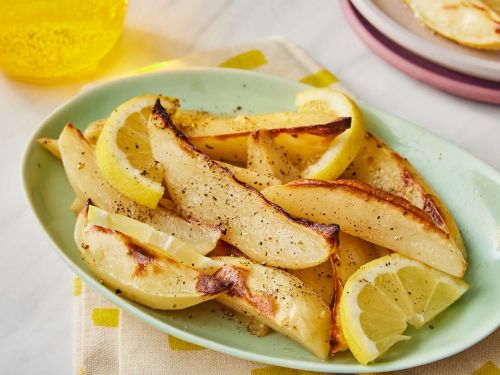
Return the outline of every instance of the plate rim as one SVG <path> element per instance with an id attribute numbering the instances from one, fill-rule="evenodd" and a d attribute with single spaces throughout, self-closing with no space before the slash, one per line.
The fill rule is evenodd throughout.
<path id="1" fill-rule="evenodd" d="M 21 174 L 23 188 L 33 215 L 42 229 L 52 248 L 63 260 L 66 265 L 93 289 L 118 306 L 146 323 L 164 332 L 189 342 L 243 359 L 273 365 L 311 371 L 322 371 L 342 373 L 365 372 L 383 372 L 408 369 L 437 361 L 446 358 L 463 351 L 482 340 L 500 327 L 500 320 L 489 326 L 471 340 L 463 345 L 459 345 L 444 354 L 431 356 L 424 360 L 415 359 L 404 364 L 396 365 L 392 362 L 376 363 L 370 365 L 330 363 L 319 359 L 315 362 L 306 360 L 282 359 L 264 354 L 256 354 L 203 338 L 175 327 L 154 317 L 143 311 L 132 302 L 117 295 L 111 290 L 90 276 L 67 256 L 49 234 L 34 203 L 28 185 L 28 157 L 32 148 L 36 147 L 36 139 L 41 131 L 48 122 L 67 106 L 72 104 L 83 96 L 91 96 L 94 91 L 104 89 L 109 86 L 118 85 L 125 81 L 132 81 L 145 77 L 181 74 L 188 74 L 192 72 L 245 75 L 249 77 L 255 76 L 266 79 L 274 80 L 292 87 L 305 89 L 311 87 L 301 83 L 266 73 L 226 68 L 189 67 L 117 78 L 92 87 L 74 96 L 61 104 L 42 120 L 30 136 L 24 150 L 21 165 Z M 466 156 L 500 185 L 500 174 L 494 167 L 471 154 L 467 151 L 428 130 L 410 122 L 361 102 L 362 109 L 378 116 L 384 116 L 404 122 L 406 126 L 425 133 L 439 142 L 443 143 Z"/>
<path id="2" fill-rule="evenodd" d="M 350 0 L 351 4 L 360 12 L 367 21 L 389 39 L 410 51 L 439 65 L 458 72 L 475 77 L 496 82 L 500 82 L 500 63 L 498 63 L 461 53 L 448 49 L 443 49 L 402 27 L 388 16 L 371 1 L 361 0 Z M 450 43 L 456 43 L 445 38 L 440 36 Z"/>

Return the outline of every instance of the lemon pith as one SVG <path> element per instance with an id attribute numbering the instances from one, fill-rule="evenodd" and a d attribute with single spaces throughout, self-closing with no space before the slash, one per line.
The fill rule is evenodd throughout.
<path id="1" fill-rule="evenodd" d="M 140 204 L 152 208 L 156 207 L 164 192 L 162 184 L 162 170 L 159 164 L 154 161 L 151 151 L 147 129 L 148 118 L 155 101 L 160 97 L 162 104 L 168 109 L 174 112 L 178 104 L 178 100 L 156 95 L 144 95 L 133 98 L 122 104 L 113 111 L 106 121 L 96 144 L 96 157 L 99 168 L 104 177 L 121 193 Z"/>
<path id="2" fill-rule="evenodd" d="M 347 117 L 351 117 L 351 128 L 334 138 L 323 155 L 315 162 L 304 169 L 301 173 L 301 177 L 326 180 L 333 180 L 340 176 L 352 161 L 358 152 L 361 146 L 365 131 L 362 115 L 358 107 L 349 97 L 342 93 L 331 89 L 310 89 L 297 94 L 296 99 L 296 105 L 298 110 L 302 112 L 316 111 L 329 112 L 333 112 L 339 116 Z"/>
<path id="3" fill-rule="evenodd" d="M 365 264 L 348 279 L 342 293 L 340 304 L 340 318 L 342 329 L 350 350 L 360 363 L 366 364 L 378 358 L 396 343 L 411 338 L 403 334 L 408 324 L 420 328 L 455 301 L 467 290 L 468 286 L 463 280 L 449 275 L 418 262 L 398 254 L 391 254 Z"/>

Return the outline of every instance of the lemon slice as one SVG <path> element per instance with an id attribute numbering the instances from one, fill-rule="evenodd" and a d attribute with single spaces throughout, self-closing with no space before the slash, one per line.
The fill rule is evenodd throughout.
<path id="1" fill-rule="evenodd" d="M 397 342 L 411 338 L 403 334 L 408 324 L 419 328 L 453 303 L 467 290 L 468 286 L 464 281 L 427 266 L 417 261 L 405 257 L 399 254 L 391 254 L 365 264 L 348 279 L 342 293 L 340 303 L 340 319 L 342 330 L 350 350 L 361 364 L 365 364 L 378 358 Z"/>
<path id="2" fill-rule="evenodd" d="M 98 166 L 102 174 L 119 192 L 138 203 L 154 209 L 163 195 L 164 189 L 161 182 L 163 174 L 161 167 L 153 158 L 148 137 L 147 122 L 152 108 L 159 95 L 145 95 L 136 97 L 122 104 L 113 111 L 104 124 L 96 145 L 96 158 Z M 178 106 L 178 100 L 165 97 L 160 97 L 163 106 L 170 112 L 174 112 Z"/>
<path id="3" fill-rule="evenodd" d="M 327 149 L 319 159 L 312 164 L 306 167 L 301 173 L 301 177 L 306 178 L 326 180 L 333 180 L 339 177 L 353 160 L 360 149 L 365 131 L 362 115 L 356 104 L 348 97 L 341 92 L 330 89 L 311 89 L 297 93 L 296 100 L 297 109 L 301 112 L 334 112 L 336 115 L 344 117 L 351 117 L 351 126 L 352 127 L 333 139 Z"/>
<path id="4" fill-rule="evenodd" d="M 118 231 L 146 247 L 151 248 L 184 265 L 193 268 L 201 270 L 210 275 L 214 273 L 222 267 L 222 263 L 213 259 L 206 257 L 195 250 L 188 244 L 174 236 L 168 234 L 157 230 L 146 224 L 123 215 L 112 213 L 101 209 L 91 205 L 88 210 L 88 223 L 98 226 Z"/>

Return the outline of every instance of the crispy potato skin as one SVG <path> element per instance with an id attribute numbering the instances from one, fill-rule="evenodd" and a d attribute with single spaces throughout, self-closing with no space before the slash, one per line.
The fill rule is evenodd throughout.
<path id="1" fill-rule="evenodd" d="M 290 270 L 287 271 L 301 280 L 305 284 L 321 296 L 327 305 L 331 305 L 335 291 L 335 271 L 332 258 L 336 256 L 334 254 L 330 259 L 319 265 L 309 268 Z M 247 256 L 235 247 L 222 240 L 221 239 L 213 251 L 208 254 L 209 257 L 228 256 L 244 258 L 248 258 Z"/>
<path id="2" fill-rule="evenodd" d="M 430 217 L 436 226 L 449 233 L 466 258 L 468 256 L 459 230 L 452 216 L 444 204 L 411 164 L 373 134 L 366 133 L 361 150 L 358 155 L 344 173 L 342 178 L 358 180 L 390 193 L 406 199 L 413 205 L 425 211 Z"/>
<path id="3" fill-rule="evenodd" d="M 173 310 L 186 308 L 216 297 L 228 290 L 228 285 L 220 284 L 210 290 L 204 290 L 199 286 L 207 276 L 201 272 L 178 263 L 168 258 L 132 242 L 129 238 L 118 232 L 93 225 L 87 223 L 88 203 L 79 214 L 75 228 L 74 237 L 82 258 L 92 272 L 110 288 L 117 291 L 127 298 L 152 308 Z"/>
<path id="4" fill-rule="evenodd" d="M 149 128 L 152 141 L 153 156 L 164 165 L 165 179 L 170 195 L 186 216 L 193 217 L 213 225 L 219 225 L 226 229 L 223 239 L 237 247 L 252 259 L 270 265 L 294 269 L 311 267 L 326 261 L 335 250 L 338 242 L 338 226 L 314 223 L 307 220 L 294 218 L 282 208 L 270 202 L 254 188 L 238 180 L 229 170 L 196 149 L 172 123 L 170 118 L 158 101 L 152 112 Z"/>
<path id="5" fill-rule="evenodd" d="M 58 146 L 58 141 L 55 139 L 48 138 L 44 137 L 40 138 L 39 138 L 35 141 L 43 147 L 58 159 L 62 159 L 61 158 L 60 152 Z"/>
<path id="6" fill-rule="evenodd" d="M 246 258 L 230 257 L 216 257 L 215 259 L 224 263 L 231 268 L 220 270 L 220 277 L 224 280 L 231 280 L 231 288 L 228 292 L 218 297 L 217 301 L 241 313 L 249 315 L 278 332 L 283 334 L 300 344 L 320 358 L 326 359 L 328 355 L 331 323 L 331 315 L 329 307 L 317 293 L 296 277 L 282 270 L 257 264 Z"/>
<path id="7" fill-rule="evenodd" d="M 405 199 L 376 188 L 360 181 L 352 180 L 343 180 L 341 179 L 333 181 L 311 180 L 302 179 L 293 181 L 287 184 L 287 186 L 294 187 L 320 187 L 344 190 L 368 197 L 372 197 L 378 200 L 387 202 L 404 210 L 411 212 L 416 217 L 425 223 L 433 225 L 433 224 L 429 216 L 422 210 L 417 207 L 413 206 L 410 202 Z"/>
<path id="8" fill-rule="evenodd" d="M 335 294 L 333 303 L 332 314 L 332 321 L 330 339 L 330 355 L 334 355 L 335 353 L 348 350 L 349 348 L 343 334 L 340 319 L 339 309 L 340 301 L 343 289 L 343 285 L 338 277 L 335 281 Z"/>
<path id="9" fill-rule="evenodd" d="M 327 305 L 331 305 L 335 292 L 335 272 L 331 258 L 325 262 L 319 265 L 312 267 L 303 269 L 289 270 L 289 272 L 301 280 L 305 284 L 318 293 L 323 299 Z M 335 258 L 335 255 L 331 256 Z"/>
<path id="10" fill-rule="evenodd" d="M 235 116 L 217 115 L 213 115 L 207 112 L 202 112 L 179 110 L 172 116 L 173 121 L 182 133 L 186 135 L 189 139 L 194 139 L 213 136 L 222 136 L 238 134 L 243 135 L 248 135 L 252 132 L 262 129 L 277 129 L 277 132 L 281 132 L 288 128 L 303 128 L 306 132 L 310 126 L 314 127 L 318 126 L 322 127 L 328 132 L 336 132 L 335 127 L 345 127 L 347 120 L 338 116 L 331 112 L 302 113 L 300 112 L 286 112 L 255 115 L 241 115 Z"/>
<path id="11" fill-rule="evenodd" d="M 358 269 L 363 265 L 379 257 L 379 254 L 376 248 L 376 245 L 357 237 L 356 237 L 340 231 L 338 252 L 332 256 L 333 266 L 334 266 L 336 278 L 344 285 L 348 278 Z"/>

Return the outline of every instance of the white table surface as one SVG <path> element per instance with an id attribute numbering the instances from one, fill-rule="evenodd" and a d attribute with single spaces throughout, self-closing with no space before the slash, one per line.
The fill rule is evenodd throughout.
<path id="1" fill-rule="evenodd" d="M 464 148 L 500 170 L 500 106 L 478 103 L 445 94 L 405 76 L 371 53 L 357 38 L 346 22 L 336 1 L 328 0 L 316 1 L 292 0 L 258 1 L 188 0 L 178 1 L 130 0 L 125 32 L 114 50 L 101 64 L 103 72 L 91 79 L 102 78 L 194 51 L 235 44 L 275 35 L 282 35 L 302 46 L 320 62 L 337 75 L 344 84 L 368 103 L 418 124 Z M 2 202 L 0 213 L 0 235 L 2 239 L 0 262 L 0 374 L 67 374 L 71 372 L 72 318 L 71 303 L 72 275 L 50 246 L 28 207 L 21 184 L 20 169 L 22 154 L 29 136 L 43 118 L 64 101 L 77 93 L 86 82 L 48 86 L 39 86 L 15 81 L 0 75 L 0 195 Z"/>

